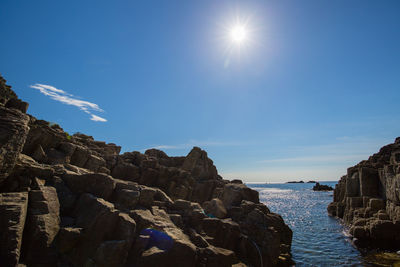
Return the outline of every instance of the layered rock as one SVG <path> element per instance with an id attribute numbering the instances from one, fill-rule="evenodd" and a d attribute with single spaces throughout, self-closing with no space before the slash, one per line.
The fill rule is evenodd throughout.
<path id="1" fill-rule="evenodd" d="M 350 233 L 354 238 L 355 244 L 360 247 L 374 247 L 386 249 L 400 249 L 400 138 L 397 138 L 395 143 L 382 147 L 379 152 L 347 170 L 347 175 L 343 176 L 335 187 L 333 201 L 328 207 L 329 214 L 343 219 L 344 223 L 350 227 Z"/>
<path id="2" fill-rule="evenodd" d="M 0 260 L 10 266 L 21 264 L 29 266 L 234 266 L 285 266 L 292 263 L 290 253 L 292 232 L 279 215 L 270 212 L 267 207 L 259 202 L 258 192 L 249 188 L 239 180 L 229 181 L 222 178 L 205 151 L 197 147 L 193 148 L 186 157 L 170 157 L 163 152 L 155 149 L 147 150 L 144 154 L 137 152 L 120 153 L 120 146 L 96 141 L 92 137 L 79 133 L 70 136 L 60 126 L 23 114 L 24 106 L 9 91 L 10 87 L 4 87 L 3 97 L 5 105 L 0 104 L 0 159 L 1 163 L 0 182 Z"/>

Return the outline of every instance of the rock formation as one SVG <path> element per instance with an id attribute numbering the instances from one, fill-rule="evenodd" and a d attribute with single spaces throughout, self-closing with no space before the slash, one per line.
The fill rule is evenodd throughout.
<path id="1" fill-rule="evenodd" d="M 290 253 L 292 232 L 279 215 L 271 212 L 265 205 L 259 202 L 258 192 L 251 189 L 238 180 L 230 182 L 219 176 L 216 168 L 206 152 L 196 146 L 186 157 L 170 157 L 162 151 L 151 149 L 144 153 L 132 152 L 120 154 L 120 146 L 95 140 L 91 137 L 80 133 L 71 136 L 58 126 L 25 114 L 28 104 L 20 100 L 1 77 L 0 82 L 0 227 L 0 262 L 8 267 L 23 264 L 30 266 L 243 266 L 287 266 L 292 263 Z"/>
<path id="2" fill-rule="evenodd" d="M 330 191 L 334 190 L 331 186 L 325 185 L 321 185 L 321 184 L 317 182 L 313 187 L 313 191 Z"/>
<path id="3" fill-rule="evenodd" d="M 350 227 L 350 234 L 353 236 L 355 244 L 360 247 L 373 247 L 385 249 L 400 249 L 400 138 L 396 138 L 395 143 L 382 147 L 379 152 L 347 170 L 347 175 L 343 176 L 335 187 L 333 201 L 328 207 L 329 214 L 343 219 L 344 223 Z"/>

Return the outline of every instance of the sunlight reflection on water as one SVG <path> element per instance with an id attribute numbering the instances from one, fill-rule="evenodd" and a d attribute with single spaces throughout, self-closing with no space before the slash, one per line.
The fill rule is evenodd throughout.
<path id="1" fill-rule="evenodd" d="M 352 246 L 347 237 L 343 234 L 344 230 L 343 226 L 335 219 L 328 216 L 326 209 L 327 205 L 332 201 L 332 192 L 316 192 L 312 191 L 313 184 L 306 184 L 251 184 L 247 185 L 260 192 L 259 193 L 261 202 L 265 203 L 271 211 L 280 214 L 293 231 L 292 254 L 297 266 L 362 266 L 360 253 Z M 332 186 L 336 183 L 331 182 L 329 183 L 324 183 Z"/>

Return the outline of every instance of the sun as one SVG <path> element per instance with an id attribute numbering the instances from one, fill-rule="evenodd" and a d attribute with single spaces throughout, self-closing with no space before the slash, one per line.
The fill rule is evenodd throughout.
<path id="1" fill-rule="evenodd" d="M 243 25 L 236 25 L 230 29 L 230 37 L 232 42 L 239 44 L 243 43 L 247 39 L 248 35 L 248 32 L 245 26 Z"/>

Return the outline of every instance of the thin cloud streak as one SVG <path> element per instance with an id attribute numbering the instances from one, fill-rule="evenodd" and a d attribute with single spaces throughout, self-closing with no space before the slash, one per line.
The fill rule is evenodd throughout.
<path id="1" fill-rule="evenodd" d="M 93 114 L 91 114 L 91 116 L 90 120 L 95 121 L 103 122 L 107 122 L 107 119 L 103 118 Z"/>
<path id="2" fill-rule="evenodd" d="M 40 91 L 44 95 L 48 96 L 52 99 L 61 103 L 78 107 L 78 108 L 91 116 L 90 120 L 100 122 L 106 122 L 106 119 L 98 116 L 91 113 L 91 111 L 104 112 L 97 104 L 88 101 L 77 99 L 74 95 L 70 94 L 65 91 L 50 85 L 40 84 L 35 84 L 29 87 Z"/>

